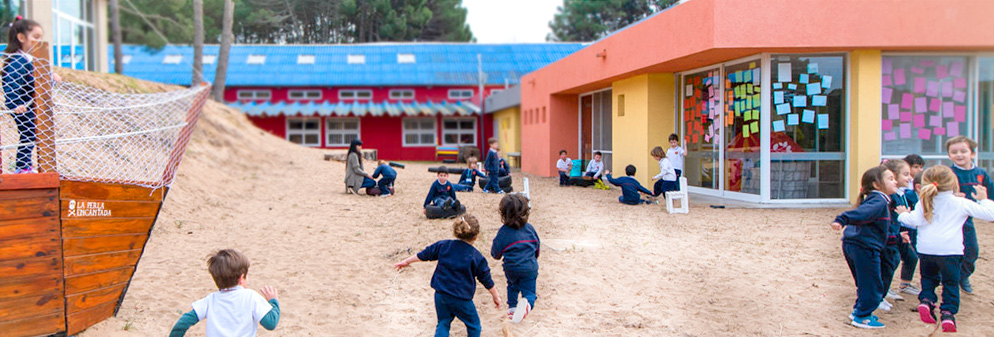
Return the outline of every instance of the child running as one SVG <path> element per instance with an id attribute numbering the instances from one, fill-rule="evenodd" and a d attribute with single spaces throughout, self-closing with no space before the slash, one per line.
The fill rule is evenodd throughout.
<path id="1" fill-rule="evenodd" d="M 626 204 L 633 205 L 659 203 L 641 199 L 639 192 L 652 196 L 652 192 L 645 188 L 636 180 L 632 177 L 636 173 L 636 169 L 634 165 L 627 165 L 625 169 L 626 176 L 615 179 L 611 175 L 609 170 L 605 170 L 604 173 L 610 183 L 615 185 L 621 187 L 623 194 L 619 198 L 619 202 Z"/>
<path id="2" fill-rule="evenodd" d="M 374 171 L 372 178 L 376 179 L 382 174 L 382 178 L 376 183 L 381 192 L 381 197 L 388 197 L 392 195 L 394 182 L 397 176 L 397 171 L 390 167 L 388 162 L 383 160 L 379 160 L 377 168 Z"/>
<path id="3" fill-rule="evenodd" d="M 886 327 L 872 313 L 880 304 L 885 292 L 881 278 L 880 255 L 884 247 L 890 222 L 889 195 L 895 193 L 897 184 L 892 172 L 881 165 L 868 170 L 862 175 L 860 193 L 858 198 L 859 206 L 855 209 L 847 211 L 838 216 L 831 225 L 836 231 L 845 228 L 843 235 L 843 252 L 857 287 L 857 298 L 850 316 L 851 325 L 862 328 L 874 329 Z"/>
<path id="4" fill-rule="evenodd" d="M 919 299 L 921 303 L 917 308 L 923 323 L 936 324 L 935 307 L 937 300 L 935 289 L 941 282 L 942 287 L 941 324 L 944 332 L 957 332 L 955 317 L 958 311 L 961 269 L 964 253 L 963 228 L 968 217 L 975 217 L 988 221 L 994 221 L 994 201 L 987 200 L 987 189 L 981 185 L 974 186 L 971 196 L 980 203 L 953 194 L 959 186 L 956 176 L 950 168 L 943 166 L 935 166 L 924 171 L 921 192 L 921 199 L 912 212 L 900 205 L 897 209 L 900 223 L 919 229 L 917 243 L 922 287 Z"/>
<path id="5" fill-rule="evenodd" d="M 236 336 L 256 336 L 257 325 L 261 325 L 266 329 L 271 331 L 275 329 L 280 319 L 280 307 L 277 299 L 278 293 L 276 289 L 270 286 L 261 287 L 262 296 L 251 290 L 244 288 L 247 284 L 246 276 L 250 265 L 249 259 L 235 249 L 224 249 L 212 255 L 207 262 L 208 270 L 219 290 L 192 304 L 192 310 L 182 315 L 170 332 L 170 337 L 183 337 L 188 329 L 200 321 L 206 319 L 206 336 L 211 337 Z"/>
<path id="6" fill-rule="evenodd" d="M 491 256 L 496 259 L 503 261 L 503 268 L 507 280 L 508 310 L 508 318 L 517 323 L 526 317 L 534 306 L 537 297 L 536 292 L 536 282 L 539 267 L 537 261 L 540 251 L 541 242 L 534 228 L 528 221 L 530 210 L 527 199 L 519 194 L 510 194 L 503 197 L 499 205 L 499 211 L 504 224 L 499 230 L 492 243 Z M 519 292 L 526 300 L 519 304 L 518 299 Z"/>
<path id="7" fill-rule="evenodd" d="M 478 177 L 486 177 L 486 175 L 478 169 L 478 159 L 472 156 L 467 158 L 467 168 L 462 172 L 458 182 L 453 186 L 456 191 L 463 192 L 472 192 L 475 184 Z"/>
<path id="8" fill-rule="evenodd" d="M 894 211 L 895 206 L 913 207 L 908 201 L 905 194 L 906 187 L 912 180 L 910 173 L 910 166 L 904 161 L 900 159 L 891 159 L 882 164 L 894 175 L 898 187 L 895 193 L 890 195 L 891 201 L 889 217 L 891 221 L 885 246 L 881 253 L 881 277 L 886 293 L 878 308 L 888 312 L 893 305 L 886 299 L 903 300 L 901 296 L 891 289 L 893 278 L 902 260 L 901 244 L 907 245 L 906 241 L 910 242 L 908 235 L 897 220 L 897 215 Z M 909 264 L 906 260 L 905 265 Z M 914 262 L 917 263 L 917 257 Z"/>
<path id="9" fill-rule="evenodd" d="M 946 141 L 945 145 L 949 159 L 954 163 L 951 167 L 959 182 L 959 193 L 968 199 L 973 200 L 972 192 L 976 186 L 982 186 L 989 190 L 994 190 L 994 185 L 987 171 L 975 165 L 976 151 L 978 144 L 972 139 L 962 136 L 956 136 Z M 964 292 L 969 293 L 973 292 L 969 279 L 976 267 L 976 262 L 979 256 L 979 248 L 976 231 L 972 218 L 968 217 L 963 228 L 964 254 L 962 261 L 960 285 Z"/>
<path id="10" fill-rule="evenodd" d="M 453 223 L 453 234 L 459 240 L 443 240 L 430 245 L 420 252 L 394 265 L 398 271 L 417 261 L 438 261 L 430 283 L 435 292 L 435 308 L 438 320 L 435 337 L 448 337 L 452 320 L 457 317 L 466 325 L 468 336 L 477 337 L 481 335 L 481 323 L 473 299 L 476 289 L 476 279 L 490 292 L 495 307 L 499 309 L 499 295 L 492 279 L 489 266 L 485 258 L 473 245 L 480 231 L 479 223 L 474 216 L 467 214 Z"/>

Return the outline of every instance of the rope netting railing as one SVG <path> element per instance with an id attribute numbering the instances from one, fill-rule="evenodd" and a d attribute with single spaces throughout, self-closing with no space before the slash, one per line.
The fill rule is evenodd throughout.
<path id="1" fill-rule="evenodd" d="M 0 111 L 0 174 L 27 174 L 43 172 L 56 172 L 65 180 L 121 183 L 156 188 L 170 185 L 191 133 L 209 93 L 209 86 L 200 86 L 177 91 L 143 94 L 118 94 L 80 84 L 59 80 L 48 60 L 23 53 L 4 54 L 0 55 L 2 64 L 3 102 Z"/>

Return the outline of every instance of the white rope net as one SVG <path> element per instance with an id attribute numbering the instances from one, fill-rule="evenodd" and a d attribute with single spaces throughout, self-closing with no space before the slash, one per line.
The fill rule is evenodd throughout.
<path id="1" fill-rule="evenodd" d="M 78 84 L 57 80 L 48 61 L 29 57 L 25 54 L 0 54 L 3 67 L 3 104 L 0 111 L 0 174 L 27 174 L 54 170 L 65 180 L 121 183 L 156 188 L 170 185 L 194 125 L 198 119 L 209 90 L 206 86 L 168 92 L 145 94 L 117 94 Z"/>

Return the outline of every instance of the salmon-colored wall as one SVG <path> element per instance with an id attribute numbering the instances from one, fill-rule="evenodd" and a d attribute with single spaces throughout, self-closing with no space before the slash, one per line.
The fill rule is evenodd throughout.
<path id="1" fill-rule="evenodd" d="M 576 94 L 611 86 L 612 82 L 647 73 L 675 73 L 765 52 L 799 53 L 866 49 L 887 50 L 994 50 L 994 20 L 989 19 L 994 10 L 994 1 L 976 0 L 912 0 L 898 1 L 838 0 L 692 0 L 678 5 L 605 38 L 558 61 L 522 77 L 522 112 L 548 106 L 548 118 L 557 124 L 528 124 L 522 128 L 522 168 L 524 172 L 550 177 L 559 144 L 571 144 L 567 149 L 576 147 Z M 573 97 L 556 104 L 552 104 L 556 97 Z M 625 144 L 612 144 L 619 148 Z"/>

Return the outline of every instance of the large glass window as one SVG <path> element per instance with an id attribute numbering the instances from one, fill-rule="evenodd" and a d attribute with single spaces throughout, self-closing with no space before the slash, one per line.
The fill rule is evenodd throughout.
<path id="1" fill-rule="evenodd" d="M 475 145 L 476 143 L 476 118 L 447 118 L 442 121 L 443 128 L 442 129 L 443 145 L 448 146 Z"/>
<path id="2" fill-rule="evenodd" d="M 81 70 L 95 70 L 95 59 L 94 55 L 96 47 L 92 10 L 93 9 L 92 0 L 63 0 L 52 2 L 54 24 L 53 35 L 54 49 L 56 64 L 63 67 Z"/>
<path id="3" fill-rule="evenodd" d="M 882 60 L 882 156 L 887 157 L 902 157 L 908 154 L 917 153 L 928 159 L 939 160 L 946 158 L 944 144 L 947 139 L 959 135 L 971 136 L 971 118 L 968 112 L 969 100 L 969 67 L 968 58 L 964 56 L 884 56 Z"/>
<path id="4" fill-rule="evenodd" d="M 314 147 L 319 147 L 321 139 L 320 118 L 287 118 L 286 139 L 291 142 L 305 146 Z"/>
<path id="5" fill-rule="evenodd" d="M 761 69 L 758 65 L 759 61 L 750 61 L 725 67 L 725 81 L 724 94 L 726 98 L 725 103 L 724 128 L 725 151 L 724 158 L 724 190 L 759 195 L 761 184 L 760 122 L 761 104 L 760 94 L 761 82 Z"/>
<path id="6" fill-rule="evenodd" d="M 436 138 L 435 118 L 405 118 L 403 121 L 403 146 L 436 146 L 435 136 Z"/>
<path id="7" fill-rule="evenodd" d="M 687 179 L 688 185 L 714 189 L 719 189 L 719 178 L 718 174 L 720 159 L 721 142 L 720 142 L 722 114 L 719 70 L 717 68 L 683 76 L 683 114 L 684 142 L 687 152 L 682 173 Z"/>
<path id="8" fill-rule="evenodd" d="M 771 150 L 770 183 L 771 199 L 838 198 L 845 198 L 845 128 L 846 124 L 845 81 L 845 58 L 840 55 L 776 55 L 771 58 Z"/>
<path id="9" fill-rule="evenodd" d="M 360 134 L 360 120 L 357 118 L 326 118 L 326 147 L 340 146 L 349 146 L 352 140 L 358 139 Z"/>

